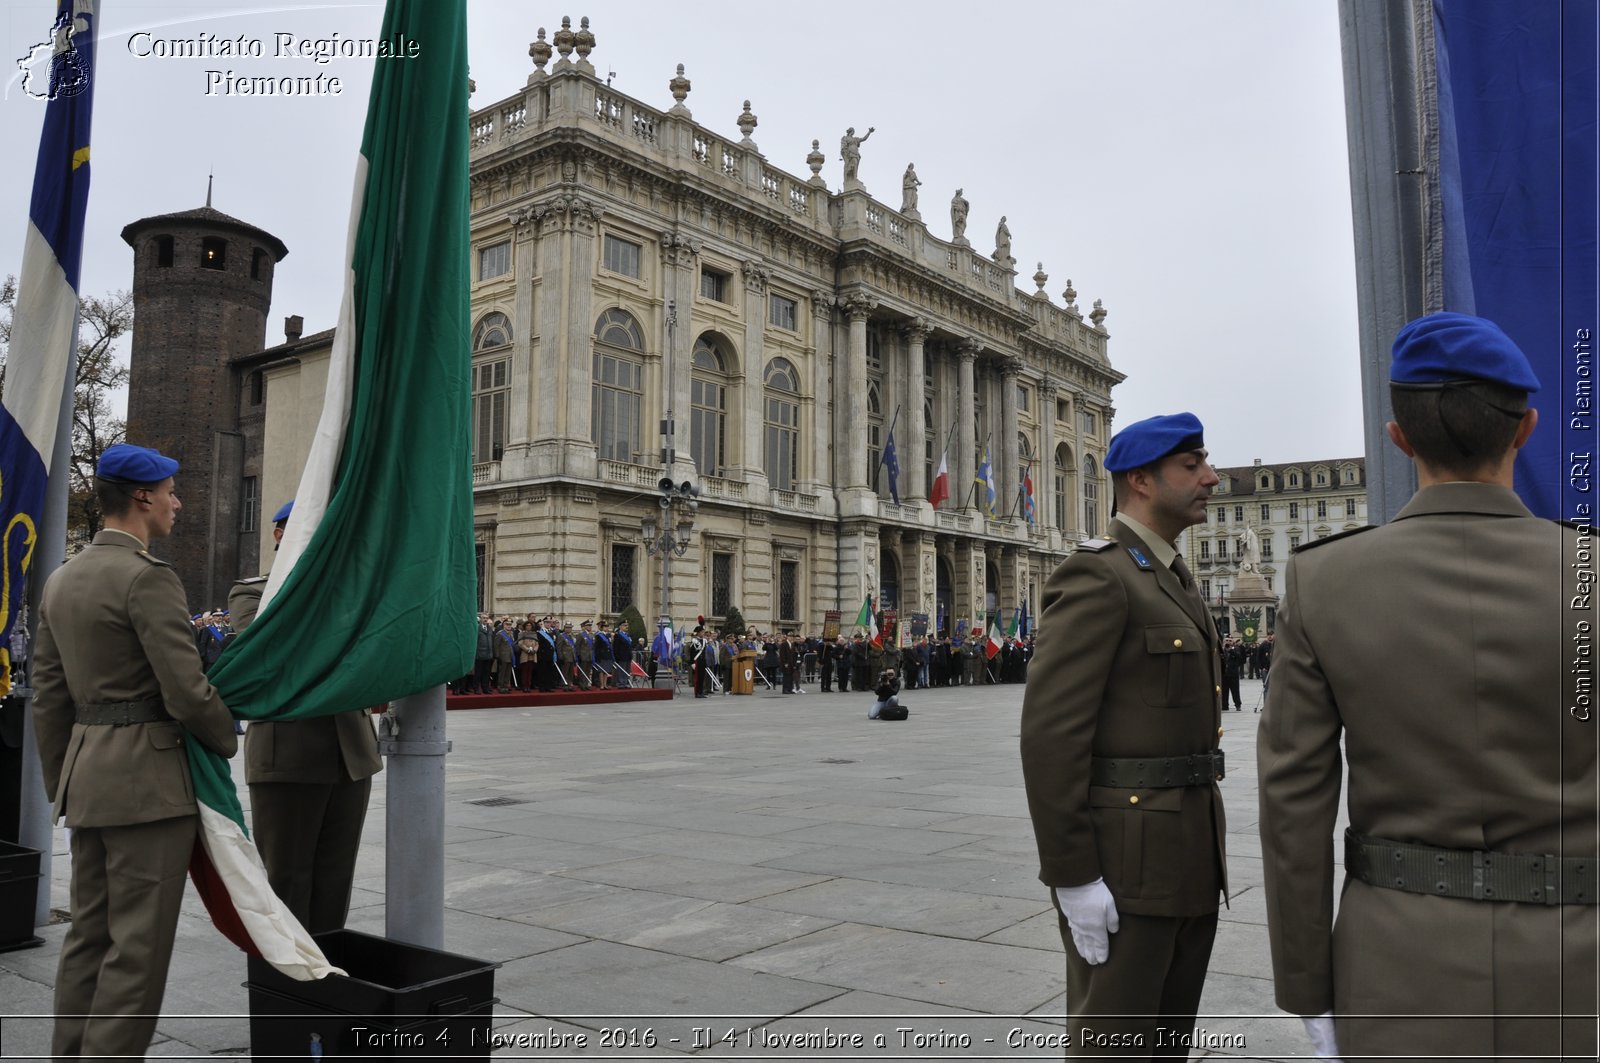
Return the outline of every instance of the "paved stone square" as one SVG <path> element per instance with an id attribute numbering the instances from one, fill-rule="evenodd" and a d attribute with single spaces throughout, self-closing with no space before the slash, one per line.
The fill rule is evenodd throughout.
<path id="1" fill-rule="evenodd" d="M 558 1058 L 537 1045 L 585 1036 L 580 1058 L 679 1054 L 757 1058 L 1059 1058 L 1065 968 L 1054 914 L 1040 882 L 1018 761 L 1020 685 L 908 692 L 906 723 L 868 722 L 871 694 L 756 695 L 646 704 L 452 712 L 447 790 L 445 949 L 497 962 L 495 1028 L 505 1039 L 502 1058 Z M 1195 1050 L 1195 1057 L 1287 1058 L 1308 1052 L 1299 1024 L 1272 1006 L 1257 826 L 1254 745 L 1260 683 L 1244 682 L 1245 712 L 1225 715 L 1231 907 L 1223 911 L 1199 1024 L 1224 1046 Z M 216 932 L 190 889 L 154 1055 L 212 1059 L 248 1056 L 244 958 Z M 43 948 L 0 954 L 0 1010 L 9 1015 L 2 1028 L 5 1059 L 47 1054 L 51 987 L 65 926 L 53 926 Z M 379 775 L 358 870 L 351 928 L 383 933 L 385 797 Z M 68 863 L 59 831 L 51 898 L 65 908 Z"/>

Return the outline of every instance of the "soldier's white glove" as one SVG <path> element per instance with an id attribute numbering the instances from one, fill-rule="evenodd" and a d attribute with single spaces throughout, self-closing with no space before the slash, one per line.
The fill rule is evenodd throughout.
<path id="1" fill-rule="evenodd" d="M 1096 965 L 1106 962 L 1109 956 L 1109 935 L 1118 931 L 1120 923 L 1112 894 L 1101 878 L 1082 886 L 1054 888 L 1056 899 L 1068 923 L 1074 945 L 1087 964 Z"/>
<path id="2" fill-rule="evenodd" d="M 1319 1016 L 1301 1016 L 1303 1025 L 1317 1059 L 1342 1063 L 1336 1041 L 1336 1032 L 1334 1014 L 1330 1011 Z"/>

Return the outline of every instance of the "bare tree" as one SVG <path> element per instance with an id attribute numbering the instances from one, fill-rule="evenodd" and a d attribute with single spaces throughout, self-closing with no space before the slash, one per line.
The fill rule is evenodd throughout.
<path id="1" fill-rule="evenodd" d="M 132 295 L 127 291 L 114 291 L 102 297 L 86 296 L 80 300 L 79 348 L 74 384 L 73 420 L 69 477 L 68 526 L 73 537 L 91 538 L 101 528 L 101 516 L 93 494 L 93 474 L 101 452 L 125 439 L 125 420 L 114 415 L 109 397 L 128 386 L 129 369 L 118 353 L 119 341 L 131 331 L 134 313 Z M 7 275 L 0 284 L 0 396 L 3 392 L 17 287 L 16 277 Z"/>

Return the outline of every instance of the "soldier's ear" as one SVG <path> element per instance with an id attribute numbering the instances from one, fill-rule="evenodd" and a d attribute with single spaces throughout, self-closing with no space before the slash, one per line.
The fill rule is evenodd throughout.
<path id="1" fill-rule="evenodd" d="M 1407 439 L 1402 428 L 1394 421 L 1388 421 L 1385 426 L 1386 433 L 1393 444 L 1410 459 L 1416 455 L 1414 449 Z"/>

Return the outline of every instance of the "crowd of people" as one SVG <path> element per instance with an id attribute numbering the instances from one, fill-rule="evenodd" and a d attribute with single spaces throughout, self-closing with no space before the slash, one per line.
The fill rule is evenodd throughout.
<path id="1" fill-rule="evenodd" d="M 964 636 L 916 636 L 899 649 L 863 635 L 827 637 L 817 634 L 712 631 L 700 624 L 679 639 L 661 632 L 648 644 L 619 624 L 614 628 L 605 620 L 566 620 L 529 613 L 525 618 L 479 614 L 474 670 L 449 685 L 454 694 L 625 688 L 640 682 L 653 682 L 663 667 L 691 682 L 697 698 L 731 691 L 736 655 L 755 654 L 755 682 L 785 694 L 805 692 L 804 685 L 819 684 L 821 692 L 873 691 L 884 668 L 895 668 L 906 689 L 1026 682 L 1027 665 L 1034 652 L 1034 636 L 1006 637 L 991 657 L 985 635 L 975 629 Z"/>

